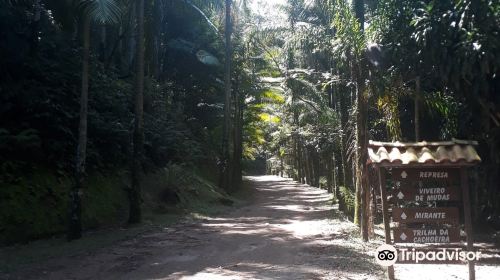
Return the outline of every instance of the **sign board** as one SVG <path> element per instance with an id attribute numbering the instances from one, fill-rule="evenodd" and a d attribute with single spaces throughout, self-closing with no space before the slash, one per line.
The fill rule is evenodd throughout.
<path id="1" fill-rule="evenodd" d="M 396 181 L 424 181 L 437 180 L 446 181 L 457 180 L 460 178 L 458 169 L 448 168 L 435 168 L 431 169 L 427 168 L 408 168 L 406 169 L 400 168 L 392 170 L 392 179 Z"/>
<path id="2" fill-rule="evenodd" d="M 458 188 L 448 187 L 415 187 L 405 186 L 397 189 L 393 192 L 393 197 L 398 201 L 413 201 L 420 202 L 443 201 L 460 201 L 461 197 L 460 193 Z"/>
<path id="3" fill-rule="evenodd" d="M 378 183 L 380 191 L 386 244 L 398 243 L 405 251 L 403 255 L 398 252 L 397 263 L 419 263 L 411 258 L 412 254 L 426 255 L 427 252 L 437 256 L 448 256 L 443 249 L 431 248 L 424 246 L 405 246 L 405 243 L 416 244 L 435 244 L 432 246 L 446 246 L 455 256 L 463 250 L 474 252 L 472 232 L 469 186 L 467 168 L 481 161 L 474 147 L 478 143 L 474 141 L 462 141 L 454 139 L 446 142 L 390 143 L 371 141 L 368 148 L 369 160 L 368 164 L 376 168 L 378 175 Z M 461 241 L 460 231 L 459 227 L 461 214 L 463 214 L 466 248 L 450 248 L 451 243 L 456 243 Z M 475 280 L 475 260 L 468 258 L 469 280 Z M 448 263 L 452 261 L 462 262 L 463 260 L 446 258 L 426 259 L 430 263 Z M 393 280 L 395 276 L 394 265 L 389 265 L 387 271 L 388 278 Z M 391 214 L 393 221 L 399 224 L 399 228 L 391 228 Z M 392 195 L 388 200 L 388 190 Z M 392 180 L 389 184 L 386 179 Z M 381 260 L 380 255 L 376 255 Z"/>
<path id="4" fill-rule="evenodd" d="M 449 243 L 460 242 L 460 232 L 459 228 L 432 227 L 434 228 L 396 228 L 393 230 L 394 238 L 394 243 L 421 243 L 419 244 L 428 243 Z"/>
<path id="5" fill-rule="evenodd" d="M 432 208 L 416 207 L 414 208 L 394 208 L 392 212 L 392 217 L 395 222 L 406 223 L 439 223 L 454 224 L 458 224 L 459 220 L 459 213 L 458 208 L 454 207 L 440 207 Z"/>

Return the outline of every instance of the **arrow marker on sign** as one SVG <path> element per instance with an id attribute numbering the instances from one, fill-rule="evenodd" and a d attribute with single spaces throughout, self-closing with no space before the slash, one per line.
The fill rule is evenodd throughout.
<path id="1" fill-rule="evenodd" d="M 401 218 L 404 220 L 406 220 L 407 216 L 404 212 L 401 214 Z"/>
<path id="2" fill-rule="evenodd" d="M 407 178 L 408 173 L 407 175 L 406 171 L 404 171 L 401 173 L 401 177 L 404 179 Z"/>
<path id="3" fill-rule="evenodd" d="M 400 236 L 401 240 L 405 241 L 407 239 L 407 235 L 403 232 Z"/>
<path id="4" fill-rule="evenodd" d="M 400 200 L 404 198 L 404 194 L 400 191 L 397 195 L 397 196 Z"/>

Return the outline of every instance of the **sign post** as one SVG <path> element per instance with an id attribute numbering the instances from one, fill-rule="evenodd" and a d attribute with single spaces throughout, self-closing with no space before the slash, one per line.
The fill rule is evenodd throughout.
<path id="1" fill-rule="evenodd" d="M 386 192 L 385 179 L 385 175 L 384 170 L 380 170 L 380 167 L 377 167 L 377 171 L 379 179 L 380 192 L 382 199 L 381 199 L 383 215 L 384 228 L 385 232 L 385 240 L 386 244 L 392 244 L 391 236 L 390 231 L 390 223 L 388 211 L 388 207 L 386 199 L 387 195 Z M 393 267 L 392 265 L 387 268 L 388 276 L 389 280 L 394 280 L 394 265 Z"/>
<path id="2" fill-rule="evenodd" d="M 387 143 L 370 141 L 368 150 L 369 158 L 368 164 L 373 164 L 377 172 L 381 198 L 386 244 L 437 244 L 446 245 L 440 249 L 458 250 L 457 246 L 462 240 L 460 234 L 461 221 L 463 221 L 466 237 L 466 249 L 470 252 L 474 251 L 471 219 L 469 187 L 466 167 L 479 163 L 481 160 L 473 147 L 478 142 L 454 140 L 449 142 Z M 475 280 L 475 266 L 474 261 L 468 259 L 469 280 Z M 388 267 L 388 279 L 394 279 L 394 264 Z M 411 259 L 398 259 L 397 263 L 411 263 Z M 419 250 L 434 250 L 433 246 L 418 247 Z M 385 177 L 389 171 L 392 184 L 387 184 Z M 391 217 L 395 227 L 391 229 Z M 400 247 L 408 252 L 408 247 Z M 447 263 L 458 263 L 449 261 L 443 260 Z"/>
<path id="3" fill-rule="evenodd" d="M 470 206 L 469 187 L 468 182 L 467 171 L 464 167 L 460 168 L 461 183 L 463 199 L 464 215 L 467 247 L 468 252 L 473 250 L 473 243 L 472 226 Z M 473 261 L 468 261 L 469 275 L 469 280 L 475 280 L 475 265 Z"/>

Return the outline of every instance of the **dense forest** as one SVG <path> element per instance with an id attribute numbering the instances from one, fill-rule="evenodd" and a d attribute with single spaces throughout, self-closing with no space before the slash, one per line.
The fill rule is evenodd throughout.
<path id="1" fill-rule="evenodd" d="M 85 230 L 140 222 L 149 214 L 169 212 L 165 206 L 186 203 L 188 193 L 227 203 L 242 184 L 242 175 L 267 173 L 284 176 L 333 193 L 340 207 L 356 224 L 360 223 L 368 140 L 409 142 L 460 139 L 477 140 L 482 164 L 476 169 L 473 190 L 473 214 L 475 222 L 500 227 L 500 4 L 499 0 L 284 0 L 280 1 L 222 0 L 1 0 L 0 5 L 0 209 L 0 244 L 12 244 L 66 233 L 69 239 L 79 239 Z"/>

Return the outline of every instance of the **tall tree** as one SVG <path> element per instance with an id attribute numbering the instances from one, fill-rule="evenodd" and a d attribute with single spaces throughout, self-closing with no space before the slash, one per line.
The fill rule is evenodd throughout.
<path id="1" fill-rule="evenodd" d="M 232 49 L 231 41 L 232 31 L 231 6 L 233 0 L 225 0 L 225 65 L 224 80 L 225 84 L 224 113 L 223 133 L 222 140 L 222 157 L 220 175 L 220 186 L 229 191 L 231 187 L 231 177 L 230 148 L 229 143 L 231 127 L 231 71 Z"/>
<path id="2" fill-rule="evenodd" d="M 81 238 L 82 224 L 81 218 L 82 214 L 82 208 L 81 201 L 83 193 L 87 144 L 87 130 L 88 108 L 89 69 L 90 45 L 90 17 L 87 15 L 83 15 L 83 38 L 82 61 L 81 95 L 80 100 L 80 116 L 78 132 L 78 141 L 76 158 L 75 183 L 71 196 L 71 208 L 69 229 L 68 236 L 69 240 Z"/>
<path id="3" fill-rule="evenodd" d="M 365 67 L 363 64 L 363 57 L 357 57 L 354 66 L 357 69 L 354 69 L 356 80 L 356 153 L 355 165 L 356 180 L 355 222 L 361 225 L 362 234 L 365 241 L 367 240 L 366 221 L 367 220 L 365 208 L 366 201 L 364 196 L 367 191 L 363 179 L 365 176 L 365 166 L 367 158 L 367 101 L 364 96 L 365 86 Z M 362 33 L 364 30 L 365 14 L 364 4 L 364 0 L 355 0 L 353 3 L 355 15 L 361 31 Z"/>
<path id="4" fill-rule="evenodd" d="M 86 0 L 78 2 L 82 10 L 82 14 L 81 18 L 83 23 L 82 30 L 82 39 L 83 43 L 82 54 L 82 63 L 80 108 L 77 149 L 76 158 L 75 183 L 71 193 L 70 218 L 69 227 L 67 236 L 69 240 L 77 239 L 81 237 L 82 231 L 82 199 L 84 186 L 87 143 L 88 96 L 89 92 L 89 72 L 90 50 L 90 32 L 92 20 L 102 23 L 118 21 L 121 11 L 119 7 L 114 0 Z"/>
<path id="5" fill-rule="evenodd" d="M 241 89 L 241 83 L 237 77 L 234 92 L 234 101 L 235 105 L 234 114 L 234 124 L 233 143 L 232 172 L 232 182 L 235 188 L 240 186 L 242 178 L 242 172 L 241 161 L 243 154 L 243 148 L 242 144 L 243 140 L 243 103 Z"/>
<path id="6" fill-rule="evenodd" d="M 131 171 L 131 183 L 132 183 L 129 196 L 130 202 L 129 223 L 139 223 L 141 220 L 141 179 L 143 155 L 144 137 L 144 69 L 144 50 L 145 46 L 144 41 L 144 0 L 137 0 L 136 5 L 137 32 L 136 65 L 135 90 L 136 93 L 134 111 L 135 112 L 133 138 L 133 151 Z"/>

